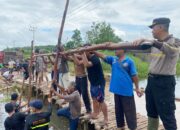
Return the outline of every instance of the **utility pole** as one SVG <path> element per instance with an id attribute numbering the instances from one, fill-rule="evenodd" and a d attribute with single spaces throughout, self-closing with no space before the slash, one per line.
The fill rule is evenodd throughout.
<path id="1" fill-rule="evenodd" d="M 33 35 L 33 41 L 35 41 L 35 32 L 37 28 L 38 27 L 32 26 L 30 26 L 29 31 L 32 31 Z"/>

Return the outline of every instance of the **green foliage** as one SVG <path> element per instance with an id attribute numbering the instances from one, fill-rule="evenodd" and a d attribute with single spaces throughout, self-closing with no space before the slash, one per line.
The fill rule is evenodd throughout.
<path id="1" fill-rule="evenodd" d="M 148 73 L 148 69 L 149 65 L 148 62 L 143 61 L 138 57 L 136 57 L 131 54 L 127 55 L 131 58 L 132 58 L 135 63 L 137 70 L 139 79 L 145 79 L 147 77 Z"/>
<path id="2" fill-rule="evenodd" d="M 73 41 L 69 41 L 65 44 L 65 48 L 66 50 L 74 48 L 74 42 Z"/>
<path id="3" fill-rule="evenodd" d="M 76 29 L 73 31 L 73 34 L 70 41 L 65 44 L 65 48 L 68 49 L 70 49 L 78 47 L 82 45 L 82 39 L 80 30 Z"/>
<path id="4" fill-rule="evenodd" d="M 18 47 L 20 48 L 10 48 L 3 50 L 6 51 L 16 51 L 17 49 L 22 52 L 23 52 L 23 55 L 25 59 L 29 58 L 31 54 L 31 47 L 20 47 L 22 48 Z M 44 53 L 48 53 L 52 52 L 52 51 L 55 47 L 55 45 L 49 45 L 45 46 L 35 46 L 34 49 L 38 48 L 45 51 L 44 52 Z"/>
<path id="5" fill-rule="evenodd" d="M 179 75 L 180 75 L 180 60 L 177 64 L 176 69 L 176 74 Z"/>
<path id="6" fill-rule="evenodd" d="M 90 43 L 95 44 L 97 44 L 105 42 L 114 42 L 116 43 L 122 41 L 121 38 L 120 38 L 117 36 L 116 35 L 114 32 L 114 31 L 111 27 L 111 25 L 104 22 L 98 23 L 93 22 L 91 28 L 92 29 L 86 32 L 87 37 L 87 41 Z"/>

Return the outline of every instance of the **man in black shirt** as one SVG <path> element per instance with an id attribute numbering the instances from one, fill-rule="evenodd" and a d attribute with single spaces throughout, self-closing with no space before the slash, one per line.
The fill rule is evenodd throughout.
<path id="1" fill-rule="evenodd" d="M 26 61 L 21 65 L 21 68 L 23 72 L 23 76 L 24 80 L 27 80 L 29 77 L 29 71 L 28 70 L 29 64 L 28 60 L 24 60 Z"/>
<path id="2" fill-rule="evenodd" d="M 9 115 L 6 119 L 4 123 L 5 130 L 24 130 L 24 127 L 26 114 L 22 113 L 19 112 L 15 113 L 14 107 L 12 103 L 7 103 L 5 106 L 5 110 L 8 114 Z"/>
<path id="3" fill-rule="evenodd" d="M 48 108 L 48 112 L 42 112 L 43 104 L 44 103 L 40 100 L 35 100 L 30 102 L 30 106 L 33 113 L 33 114 L 28 115 L 26 118 L 25 129 L 23 130 L 48 130 L 49 128 L 50 117 L 52 112 L 52 109 L 51 98 L 48 98 L 49 105 Z"/>
<path id="4" fill-rule="evenodd" d="M 98 57 L 95 55 L 89 52 L 87 52 L 82 55 L 83 65 L 87 68 L 88 76 L 90 83 L 90 90 L 93 101 L 93 107 L 94 111 L 91 116 L 93 118 L 97 118 L 97 115 L 98 117 L 100 111 L 102 111 L 104 116 L 104 122 L 106 126 L 108 122 L 107 106 L 104 100 L 104 96 L 105 96 L 104 92 L 105 86 L 105 80 L 102 68 L 101 63 Z"/>

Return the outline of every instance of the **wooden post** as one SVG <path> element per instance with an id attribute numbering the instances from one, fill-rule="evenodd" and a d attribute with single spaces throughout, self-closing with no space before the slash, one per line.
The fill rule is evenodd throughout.
<path id="1" fill-rule="evenodd" d="M 59 35 L 58 40 L 57 47 L 57 51 L 54 64 L 54 73 L 53 80 L 57 81 L 57 74 L 58 64 L 60 49 L 62 36 L 64 27 L 64 25 L 66 17 L 68 7 L 69 3 L 69 0 L 67 0 L 66 3 L 64 12 L 63 17 L 61 24 Z M 53 95 L 50 93 L 49 97 L 50 97 Z"/>
<path id="2" fill-rule="evenodd" d="M 23 81 L 22 85 L 21 90 L 19 101 L 19 106 L 21 106 L 22 97 L 24 90 L 24 86 L 25 78 L 23 76 Z"/>
<path id="3" fill-rule="evenodd" d="M 31 82 L 32 78 L 32 66 L 33 62 L 34 48 L 34 42 L 32 39 L 31 46 L 31 57 L 29 65 L 29 89 L 28 93 L 29 91 L 28 96 L 28 106 L 30 101 L 31 100 L 32 92 L 32 86 Z"/>

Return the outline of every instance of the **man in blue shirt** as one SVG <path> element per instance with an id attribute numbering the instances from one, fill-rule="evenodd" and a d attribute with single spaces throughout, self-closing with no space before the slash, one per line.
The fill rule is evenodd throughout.
<path id="1" fill-rule="evenodd" d="M 135 88 L 137 95 L 140 97 L 142 95 L 139 89 L 138 82 L 138 78 L 136 69 L 134 63 L 130 58 L 125 56 L 125 51 L 123 50 L 116 50 L 115 55 L 117 56 L 107 56 L 99 52 L 94 52 L 94 54 L 103 59 L 106 63 L 110 64 L 112 68 L 112 72 L 110 86 L 110 92 L 114 93 L 115 106 L 115 110 L 117 127 L 118 130 L 124 130 L 125 124 L 124 115 L 125 115 L 128 127 L 131 130 L 135 130 L 137 126 L 136 114 L 136 110 L 133 92 L 133 82 L 134 82 L 136 89 Z"/>

